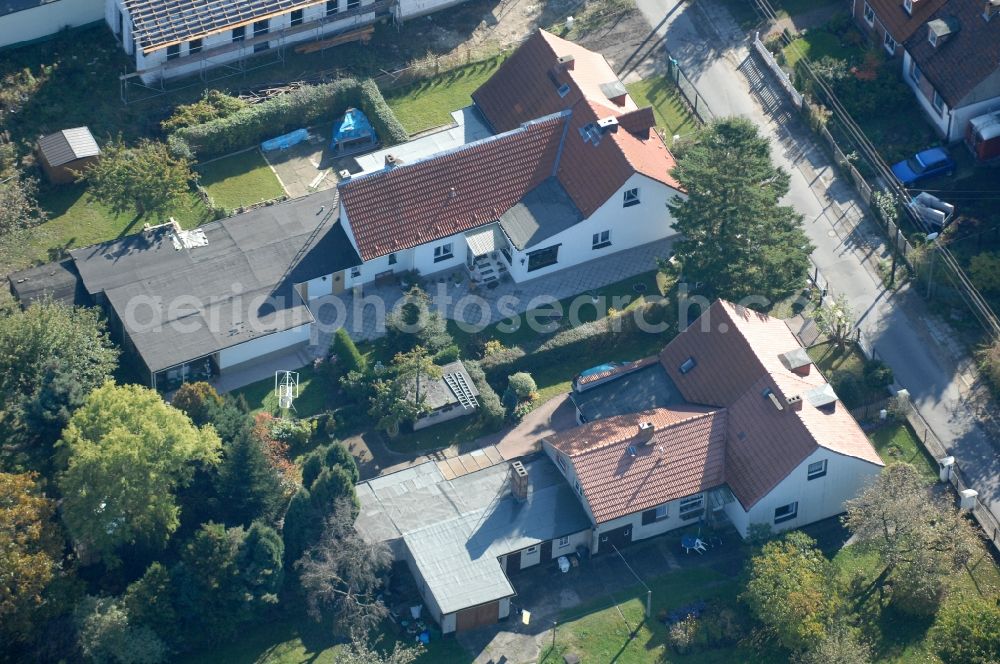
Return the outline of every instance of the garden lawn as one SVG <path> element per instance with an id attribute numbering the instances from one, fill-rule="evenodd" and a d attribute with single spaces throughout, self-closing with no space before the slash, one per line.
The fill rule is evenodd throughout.
<path id="1" fill-rule="evenodd" d="M 468 106 L 471 102 L 471 94 L 493 74 L 503 61 L 503 57 L 497 57 L 460 67 L 420 81 L 407 87 L 396 90 L 383 90 L 383 95 L 398 119 L 411 135 L 422 131 L 449 124 L 451 120 L 450 112 Z"/>
<path id="2" fill-rule="evenodd" d="M 57 259 L 71 249 L 118 238 L 141 230 L 144 223 L 159 224 L 171 216 L 186 228 L 194 227 L 211 219 L 210 212 L 199 197 L 193 192 L 183 197 L 179 204 L 166 212 L 162 220 L 154 216 L 138 217 L 133 213 L 115 214 L 103 205 L 89 199 L 84 183 L 47 187 L 39 193 L 39 203 L 48 212 L 48 221 L 27 231 L 24 238 L 14 237 L 0 244 L 0 274 Z"/>
<path id="3" fill-rule="evenodd" d="M 305 662 L 312 664 L 335 664 L 344 647 L 335 643 L 331 633 L 304 615 L 297 619 L 258 624 L 243 632 L 238 640 L 207 651 L 180 658 L 181 664 L 213 664 L 221 662 L 228 664 L 301 664 Z M 468 654 L 453 637 L 433 640 L 423 654 L 417 659 L 415 664 L 464 664 L 471 660 Z M 387 631 L 383 643 L 390 643 Z"/>
<path id="4" fill-rule="evenodd" d="M 275 199 L 284 196 L 285 192 L 276 176 L 257 149 L 248 151 L 214 160 L 196 168 L 200 175 L 200 185 L 206 189 L 215 206 L 231 211 L 258 203 Z"/>
<path id="5" fill-rule="evenodd" d="M 683 656 L 676 655 L 666 644 L 667 628 L 659 620 L 643 621 L 646 590 L 638 585 L 616 593 L 602 602 L 575 609 L 563 616 L 558 625 L 555 649 L 550 645 L 543 652 L 538 664 L 562 664 L 564 654 L 572 652 L 588 662 L 614 662 L 618 664 L 641 664 L 681 662 L 686 663 L 724 663 L 740 661 L 765 661 L 740 648 L 717 648 Z M 670 573 L 648 581 L 652 594 L 653 615 L 672 610 L 698 600 L 714 600 L 731 601 L 741 590 L 736 582 L 714 570 L 703 568 L 691 568 Z M 639 626 L 634 638 L 630 638 L 630 627 Z M 617 609 L 614 603 L 615 598 L 619 603 Z"/>
<path id="6" fill-rule="evenodd" d="M 869 438 L 881 457 L 886 463 L 901 462 L 907 462 L 917 468 L 921 475 L 930 481 L 936 481 L 938 477 L 937 465 L 928 454 L 908 423 L 904 422 L 894 422 L 869 433 Z"/>
<path id="7" fill-rule="evenodd" d="M 674 134 L 682 136 L 696 132 L 700 127 L 700 122 L 691 112 L 674 84 L 664 76 L 660 75 L 635 82 L 626 86 L 627 90 L 639 107 L 652 106 L 658 127 L 665 133 L 668 144 L 672 143 Z"/>
<path id="8" fill-rule="evenodd" d="M 326 378 L 310 365 L 299 369 L 299 396 L 294 402 L 294 410 L 286 413 L 301 418 L 307 418 L 318 414 L 326 408 L 331 391 Z M 233 397 L 243 396 L 252 413 L 267 412 L 273 414 L 279 413 L 278 401 L 274 389 L 274 378 L 267 378 L 230 392 Z"/>
<path id="9" fill-rule="evenodd" d="M 794 70 L 796 64 L 803 56 L 814 62 L 823 57 L 828 56 L 845 60 L 852 64 L 859 53 L 857 48 L 843 45 L 839 36 L 822 30 L 815 29 L 785 45 L 783 52 L 787 67 Z"/>

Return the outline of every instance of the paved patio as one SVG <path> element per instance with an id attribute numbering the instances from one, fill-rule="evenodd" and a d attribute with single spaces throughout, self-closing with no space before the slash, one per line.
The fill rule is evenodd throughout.
<path id="1" fill-rule="evenodd" d="M 435 308 L 447 317 L 482 329 L 516 314 L 612 284 L 655 269 L 655 258 L 670 256 L 672 249 L 673 237 L 622 251 L 521 283 L 508 281 L 494 288 L 479 288 L 471 290 L 468 278 L 457 284 L 450 277 L 456 273 L 465 275 L 465 268 L 461 266 L 425 276 L 424 283 L 434 283 L 428 294 L 433 298 Z M 318 356 L 324 353 L 334 332 L 344 326 L 355 341 L 369 341 L 384 334 L 385 315 L 402 299 L 404 291 L 394 283 L 383 286 L 368 285 L 359 299 L 350 293 L 320 298 L 309 304 L 318 322 L 316 345 L 312 348 Z M 502 299 L 503 309 L 498 306 Z"/>

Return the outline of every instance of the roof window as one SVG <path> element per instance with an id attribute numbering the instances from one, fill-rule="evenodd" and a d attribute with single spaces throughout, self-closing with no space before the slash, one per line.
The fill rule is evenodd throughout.
<path id="1" fill-rule="evenodd" d="M 563 83 L 558 87 L 557 92 L 559 94 L 560 98 L 564 98 L 570 91 L 571 89 L 568 83 Z"/>
<path id="2" fill-rule="evenodd" d="M 686 359 L 679 367 L 679 372 L 683 375 L 688 373 L 694 369 L 697 365 L 695 358 L 693 356 Z"/>
<path id="3" fill-rule="evenodd" d="M 580 134 L 584 141 L 584 142 L 591 143 L 596 146 L 599 144 L 601 136 L 601 132 L 596 123 L 589 123 L 579 129 Z"/>

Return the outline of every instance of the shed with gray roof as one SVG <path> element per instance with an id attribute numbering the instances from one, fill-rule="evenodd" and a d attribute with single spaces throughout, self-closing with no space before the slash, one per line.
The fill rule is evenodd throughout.
<path id="1" fill-rule="evenodd" d="M 91 133 L 87 127 L 78 127 L 59 131 L 41 138 L 38 142 L 38 153 L 42 167 L 50 181 L 57 184 L 74 182 L 77 178 L 76 172 L 81 171 L 100 156 L 100 149 Z"/>

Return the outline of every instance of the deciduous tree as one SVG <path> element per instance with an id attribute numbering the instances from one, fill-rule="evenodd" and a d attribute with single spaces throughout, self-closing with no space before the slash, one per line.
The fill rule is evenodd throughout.
<path id="1" fill-rule="evenodd" d="M 813 317 L 818 330 L 837 346 L 842 348 L 850 342 L 854 329 L 856 316 L 845 295 L 840 295 L 832 302 L 827 302 L 824 306 L 817 308 Z"/>
<path id="2" fill-rule="evenodd" d="M 111 598 L 88 597 L 79 606 L 76 613 L 78 640 L 82 652 L 87 659 L 98 664 L 156 664 L 165 660 L 167 653 L 165 645 L 152 630 L 145 626 L 136 627 L 129 624 L 129 616 L 119 602 Z"/>
<path id="3" fill-rule="evenodd" d="M 120 138 L 103 147 L 101 158 L 87 167 L 80 175 L 87 181 L 89 195 L 118 213 L 134 211 L 140 216 L 150 213 L 162 218 L 166 215 L 167 210 L 189 191 L 190 184 L 195 178 L 190 162 L 184 158 L 172 155 L 165 144 L 144 139 L 136 147 L 127 147 Z"/>
<path id="4" fill-rule="evenodd" d="M 34 473 L 18 474 L 0 473 L 0 634 L 12 642 L 24 639 L 31 633 L 36 610 L 46 602 L 45 590 L 56 574 L 60 564 L 63 540 L 53 519 L 56 503 L 42 494 L 36 482 L 37 477 Z"/>
<path id="5" fill-rule="evenodd" d="M 975 535 L 966 521 L 951 505 L 930 495 L 926 483 L 915 468 L 906 462 L 887 465 L 876 479 L 857 497 L 846 502 L 847 514 L 842 519 L 858 540 L 853 546 L 876 555 L 882 568 L 877 578 L 869 585 L 863 598 L 877 590 L 881 592 L 885 584 L 891 584 L 893 604 L 906 611 L 920 614 L 935 613 L 946 591 L 945 578 L 968 560 L 976 545 Z"/>
<path id="6" fill-rule="evenodd" d="M 808 256 L 812 248 L 801 227 L 801 217 L 789 206 L 779 204 L 789 188 L 789 175 L 771 162 L 769 142 L 749 120 L 727 117 L 704 128 L 695 142 L 680 153 L 673 175 L 687 191 L 687 197 L 677 197 L 669 204 L 680 239 L 673 245 L 686 282 L 703 284 L 705 294 L 735 299 L 753 295 L 776 299 L 801 286 L 808 272 Z"/>
<path id="7" fill-rule="evenodd" d="M 415 285 L 386 317 L 386 331 L 385 342 L 388 348 L 396 352 L 408 352 L 416 346 L 423 346 L 432 355 L 452 344 L 454 340 L 447 330 L 446 321 L 439 313 L 431 309 L 431 300 L 423 290 Z"/>
<path id="8" fill-rule="evenodd" d="M 391 554 L 383 543 L 369 544 L 358 535 L 353 526 L 354 512 L 350 502 L 342 500 L 327 519 L 321 538 L 296 565 L 301 585 L 305 593 L 310 613 L 317 621 L 325 617 L 331 619 L 337 632 L 341 634 L 351 634 L 357 639 L 361 638 L 377 625 L 389 612 L 378 596 L 391 562 Z"/>
<path id="9" fill-rule="evenodd" d="M 119 562 L 116 552 L 118 547 L 142 541 L 152 544 L 164 544 L 179 523 L 179 512 L 174 493 L 191 481 L 197 464 L 217 464 L 219 457 L 220 441 L 211 426 L 198 429 L 185 414 L 164 402 L 157 392 L 138 386 L 118 386 L 109 382 L 92 392 L 71 418 L 60 443 L 65 470 L 57 479 L 63 495 L 62 517 L 75 542 L 113 567 Z"/>
<path id="10" fill-rule="evenodd" d="M 26 465 L 37 468 L 47 466 L 52 446 L 67 423 L 72 412 L 82 404 L 87 394 L 108 379 L 117 366 L 118 352 L 109 339 L 105 326 L 96 309 L 76 308 L 48 300 L 34 302 L 25 310 L 16 309 L 6 314 L 0 327 L 0 420 L 6 445 L 0 447 L 5 453 L 7 467 Z"/>
<path id="11" fill-rule="evenodd" d="M 750 579 L 742 597 L 758 620 L 775 633 L 782 645 L 792 650 L 802 650 L 822 638 L 838 604 L 838 599 L 833 591 L 834 583 L 829 563 L 818 549 L 814 540 L 802 532 L 794 531 L 764 545 L 759 555 L 753 557 L 750 562 Z"/>
<path id="12" fill-rule="evenodd" d="M 6 177 L 0 176 L 0 241 L 7 240 L 13 232 L 34 226 L 46 220 L 47 214 L 38 204 L 36 199 L 37 187 L 37 180 L 18 173 Z"/>

